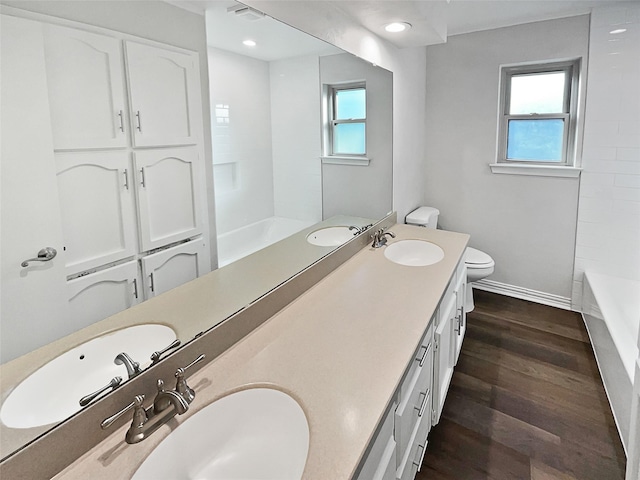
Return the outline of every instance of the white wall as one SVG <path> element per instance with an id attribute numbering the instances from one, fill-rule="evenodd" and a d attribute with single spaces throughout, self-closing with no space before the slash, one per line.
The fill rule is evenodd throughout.
<path id="1" fill-rule="evenodd" d="M 229 124 L 225 126 L 218 124 L 212 106 L 212 132 L 214 176 L 216 184 L 216 222 L 218 235 L 251 223 L 273 216 L 273 181 L 271 127 L 270 84 L 269 63 L 215 48 L 209 47 L 210 96 L 213 106 L 220 104 L 229 107 Z"/>
<path id="2" fill-rule="evenodd" d="M 318 223 L 322 218 L 322 182 L 320 161 L 321 147 L 320 95 L 319 76 L 319 58 L 315 56 L 305 56 L 270 62 L 272 143 L 273 155 L 274 211 L 276 216 L 296 219 Z"/>
<path id="3" fill-rule="evenodd" d="M 321 57 L 320 62 L 320 84 L 325 85 L 333 85 L 348 82 L 365 81 L 367 93 L 367 113 L 366 157 L 370 159 L 369 165 L 363 166 L 322 164 L 322 190 L 323 218 L 343 214 L 375 219 L 381 218 L 389 212 L 392 202 L 392 75 L 387 71 L 345 53 Z"/>
<path id="4" fill-rule="evenodd" d="M 588 85 L 583 153 L 583 171 L 581 176 L 573 293 L 574 309 L 580 309 L 582 301 L 582 283 L 584 271 L 591 271 L 640 281 L 640 4 L 613 7 L 594 9 L 591 16 Z M 626 32 L 613 35 L 608 32 L 625 27 Z"/>
<path id="5" fill-rule="evenodd" d="M 581 57 L 586 61 L 588 46 L 588 15 L 449 37 L 446 44 L 427 47 L 426 150 L 426 202 L 441 210 L 440 223 L 444 229 L 471 233 L 471 245 L 491 254 L 497 264 L 490 280 L 511 286 L 541 292 L 568 307 L 571 295 L 578 192 L 578 179 L 491 174 L 488 164 L 496 162 L 496 143 L 499 73 L 501 64 Z"/>

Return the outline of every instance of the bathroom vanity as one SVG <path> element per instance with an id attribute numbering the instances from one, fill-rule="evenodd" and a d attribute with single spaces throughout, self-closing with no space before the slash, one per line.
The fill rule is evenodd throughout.
<path id="1" fill-rule="evenodd" d="M 373 248 L 368 244 L 229 349 L 190 377 L 189 382 L 197 394 L 187 413 L 176 417 L 141 443 L 129 446 L 124 440 L 129 421 L 57 475 L 56 479 L 92 478 L 97 479 L 130 478 L 149 454 L 172 430 L 209 404 L 232 393 L 252 388 L 263 387 L 280 390 L 294 399 L 304 411 L 309 427 L 309 448 L 302 479 L 413 479 L 426 449 L 427 435 L 432 425 L 438 422 L 464 332 L 464 288 L 466 280 L 463 255 L 469 239 L 468 235 L 396 224 L 390 228 L 396 235 L 387 245 L 407 239 L 420 239 L 437 245 L 445 252 L 442 261 L 423 267 L 400 265 L 384 257 L 385 247 Z M 206 353 L 197 339 L 181 351 L 187 356 Z M 328 256 L 340 254 L 342 247 Z"/>

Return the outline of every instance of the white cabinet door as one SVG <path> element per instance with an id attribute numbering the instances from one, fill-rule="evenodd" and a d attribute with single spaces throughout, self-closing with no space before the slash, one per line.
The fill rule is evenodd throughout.
<path id="1" fill-rule="evenodd" d="M 2 68 L 0 123 L 1 127 L 0 162 L 1 199 L 0 244 L 1 277 L 0 300 L 2 320 L 0 324 L 0 341 L 1 363 L 10 360 L 61 337 L 59 329 L 66 319 L 68 310 L 63 245 L 55 170 L 44 57 L 42 24 L 6 15 L 0 15 L 0 41 Z M 58 255 L 48 262 L 31 262 L 27 268 L 20 267 L 23 261 L 36 256 L 43 247 L 54 247 Z"/>
<path id="2" fill-rule="evenodd" d="M 435 413 L 433 425 L 438 423 L 444 404 L 446 396 L 453 373 L 455 357 L 455 328 L 456 324 L 455 315 L 456 309 L 455 294 L 444 298 L 445 306 L 441 311 L 441 315 L 440 322 L 435 332 L 435 339 L 436 348 L 433 386 L 434 385 L 433 409 Z"/>
<path id="3" fill-rule="evenodd" d="M 125 147 L 127 143 L 125 128 L 124 82 L 121 43 L 117 39 L 84 31 L 52 25 L 45 25 L 46 76 L 51 107 L 51 121 L 53 132 L 55 150 Z"/>
<path id="4" fill-rule="evenodd" d="M 131 261 L 104 270 L 68 281 L 69 315 L 69 323 L 70 333 L 90 325 L 139 303 L 142 299 L 138 290 L 139 282 L 138 261 Z"/>
<path id="5" fill-rule="evenodd" d="M 197 278 L 208 271 L 207 267 L 205 242 L 201 239 L 197 239 L 158 252 L 147 256 L 141 259 L 144 282 L 145 299 L 151 298 Z"/>
<path id="6" fill-rule="evenodd" d="M 73 274 L 133 256 L 136 252 L 136 244 L 135 201 L 133 193 L 134 178 L 130 168 L 129 154 L 125 152 L 112 151 L 104 152 L 61 153 L 56 155 L 56 160 L 59 196 L 62 218 L 63 233 L 65 238 L 67 275 Z"/>
<path id="7" fill-rule="evenodd" d="M 197 147 L 185 147 L 181 148 L 157 149 L 134 152 L 137 177 L 137 183 L 141 250 L 146 251 L 164 246 L 202 233 L 203 209 L 202 195 L 204 188 L 202 184 L 201 161 Z"/>
<path id="8" fill-rule="evenodd" d="M 457 364 L 466 331 L 466 313 L 465 309 L 466 287 L 466 267 L 462 261 L 462 268 L 459 267 L 457 284 L 454 293 L 456 298 L 455 327 L 455 364 Z"/>
<path id="9" fill-rule="evenodd" d="M 200 102 L 198 54 L 178 52 L 152 46 L 126 41 L 126 54 L 134 147 L 195 144 L 200 141 L 199 134 L 202 122 Z"/>

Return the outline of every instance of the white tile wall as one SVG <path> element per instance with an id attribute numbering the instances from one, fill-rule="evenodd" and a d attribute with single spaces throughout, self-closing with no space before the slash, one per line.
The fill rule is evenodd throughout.
<path id="1" fill-rule="evenodd" d="M 583 272 L 587 270 L 640 281 L 640 87 L 640 5 L 626 5 L 593 9 L 591 23 L 585 126 L 582 161 L 583 171 L 581 179 L 572 300 L 574 310 L 581 310 Z M 626 29 L 624 33 L 610 34 L 614 29 Z"/>

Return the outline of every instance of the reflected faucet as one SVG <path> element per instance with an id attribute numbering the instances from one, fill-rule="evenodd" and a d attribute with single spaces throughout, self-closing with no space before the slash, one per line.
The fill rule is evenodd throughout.
<path id="1" fill-rule="evenodd" d="M 369 228 L 373 226 L 373 224 L 369 224 L 361 227 L 353 226 L 353 225 L 348 227 L 350 231 L 351 230 L 355 230 L 354 235 L 354 236 L 362 233 L 368 229 Z"/>
<path id="2" fill-rule="evenodd" d="M 127 371 L 128 376 L 129 380 L 139 374 L 141 370 L 139 362 L 134 361 L 127 353 L 121 352 L 114 358 L 114 363 L 118 365 L 124 365 Z"/>

